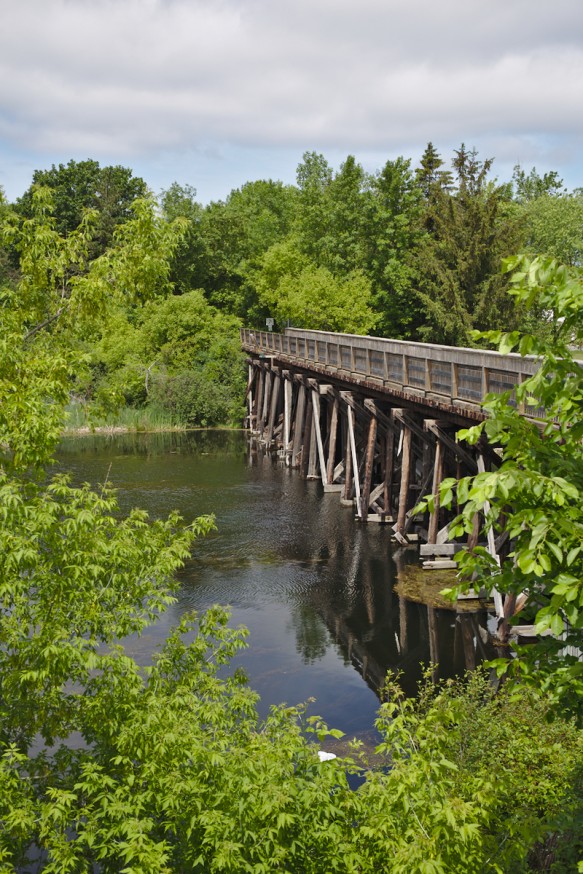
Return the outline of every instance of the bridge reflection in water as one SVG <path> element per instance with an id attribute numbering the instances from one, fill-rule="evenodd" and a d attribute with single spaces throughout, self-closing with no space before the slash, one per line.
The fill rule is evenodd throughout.
<path id="1" fill-rule="evenodd" d="M 325 628 L 347 664 L 351 663 L 378 696 L 381 691 L 387 674 L 397 676 L 406 695 L 415 696 L 425 666 L 433 665 L 433 679 L 461 675 L 486 659 L 495 657 L 496 651 L 488 641 L 488 612 L 485 605 L 476 602 L 451 605 L 438 596 L 438 589 L 451 582 L 419 569 L 416 549 L 399 547 L 393 554 L 385 531 L 376 526 L 351 525 L 340 529 L 334 525 L 319 527 L 315 537 L 308 525 L 277 550 L 286 561 L 294 561 L 301 554 L 301 564 L 310 565 L 318 583 L 305 591 L 301 602 L 293 607 L 292 619 L 298 651 L 306 664 L 316 664 L 329 644 Z M 250 466 L 283 466 L 283 459 L 251 439 L 249 446 Z M 321 500 L 326 503 L 331 499 L 322 494 Z M 310 493 L 316 486 L 305 484 Z M 289 477 L 298 476 L 289 470 Z"/>
<path id="2" fill-rule="evenodd" d="M 440 485 L 445 477 L 458 478 L 495 468 L 501 461 L 496 449 L 483 440 L 475 447 L 458 440 L 457 431 L 485 418 L 481 400 L 487 392 L 508 393 L 508 403 L 515 404 L 514 387 L 537 370 L 537 359 L 510 354 L 288 328 L 284 335 L 244 330 L 240 333 L 243 349 L 249 353 L 248 426 L 261 445 L 278 450 L 286 465 L 298 470 L 303 479 L 321 479 L 325 492 L 338 491 L 343 505 L 354 507 L 358 521 L 390 523 L 393 537 L 403 546 L 418 540 L 425 568 L 455 568 L 457 551 L 478 546 L 482 524 L 476 514 L 472 533 L 459 542 L 448 541 L 448 529 L 453 513 L 439 504 Z M 497 536 L 489 530 L 484 545 L 499 565 L 510 547 L 504 530 Z M 505 640 L 516 601 L 504 599 L 494 590 L 494 602 Z M 421 496 L 433 493 L 434 509 L 422 515 L 413 512 Z M 520 413 L 534 419 L 542 412 L 529 404 Z"/>

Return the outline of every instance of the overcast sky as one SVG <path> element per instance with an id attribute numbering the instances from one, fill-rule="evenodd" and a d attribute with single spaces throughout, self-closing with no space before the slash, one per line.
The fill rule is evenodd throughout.
<path id="1" fill-rule="evenodd" d="M 226 198 L 230 190 L 258 177 L 295 181 L 295 169 L 306 149 L 322 152 L 335 167 L 351 153 L 370 171 L 380 169 L 386 160 L 402 154 L 416 162 L 430 140 L 447 160 L 462 141 L 485 157 L 495 157 L 495 174 L 508 180 L 514 165 L 558 170 L 569 188 L 583 186 L 583 0 L 0 0 L 0 184 L 12 200 L 29 186 L 33 169 L 89 158 L 130 167 L 157 192 L 174 181 L 195 186 L 201 201 Z"/>

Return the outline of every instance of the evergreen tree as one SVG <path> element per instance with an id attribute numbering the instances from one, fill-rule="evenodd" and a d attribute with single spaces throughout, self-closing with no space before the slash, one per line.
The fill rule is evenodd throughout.
<path id="1" fill-rule="evenodd" d="M 452 182 L 452 175 L 449 171 L 441 169 L 444 163 L 433 143 L 429 142 L 421 158 L 419 167 L 415 171 L 416 180 L 422 191 L 423 195 L 428 202 L 436 188 L 450 189 Z"/>
<path id="2" fill-rule="evenodd" d="M 429 180 L 426 186 L 428 193 L 422 223 L 427 232 L 418 252 L 419 274 L 419 296 L 426 309 L 425 324 L 420 327 L 419 334 L 425 340 L 463 346 L 470 343 L 471 328 L 513 327 L 519 317 L 506 293 L 507 283 L 500 271 L 501 259 L 520 248 L 521 235 L 516 207 L 512 204 L 510 187 L 488 179 L 493 160 L 480 161 L 475 150 L 468 151 L 463 144 L 456 152 L 453 161 L 455 189 L 449 190 L 449 177 L 438 169 L 440 165 L 432 152 L 432 173 L 425 168 L 421 178 Z"/>

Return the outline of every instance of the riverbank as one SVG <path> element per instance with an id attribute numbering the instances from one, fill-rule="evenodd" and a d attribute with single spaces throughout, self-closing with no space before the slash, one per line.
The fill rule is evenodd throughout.
<path id="1" fill-rule="evenodd" d="M 193 428 L 185 426 L 176 426 L 141 428 L 136 428 L 120 425 L 105 425 L 92 427 L 86 426 L 78 428 L 63 430 L 61 437 L 66 438 L 82 436 L 94 436 L 99 435 L 110 436 L 128 434 L 192 433 L 213 431 L 226 432 L 243 433 L 247 429 L 225 426 L 219 426 L 208 428 Z"/>
<path id="2" fill-rule="evenodd" d="M 62 437 L 92 436 L 95 435 L 111 435 L 135 433 L 144 433 L 185 432 L 192 429 L 188 429 L 183 426 L 168 426 L 144 428 L 131 427 L 127 425 L 107 425 L 91 426 L 85 425 L 85 426 L 70 428 L 65 428 L 62 433 Z"/>

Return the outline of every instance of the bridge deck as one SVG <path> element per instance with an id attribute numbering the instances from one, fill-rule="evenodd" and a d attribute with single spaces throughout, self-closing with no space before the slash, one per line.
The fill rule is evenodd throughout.
<path id="1" fill-rule="evenodd" d="M 493 351 L 462 348 L 336 333 L 290 328 L 283 334 L 243 329 L 241 333 L 242 347 L 251 353 L 272 355 L 291 365 L 311 370 L 351 384 L 362 385 L 412 403 L 451 413 L 456 411 L 464 417 L 482 419 L 482 399 L 488 393 L 512 392 L 515 387 L 537 371 L 537 358 L 510 353 L 504 355 Z M 529 418 L 539 419 L 543 411 L 534 406 L 522 404 L 520 411 Z"/>

